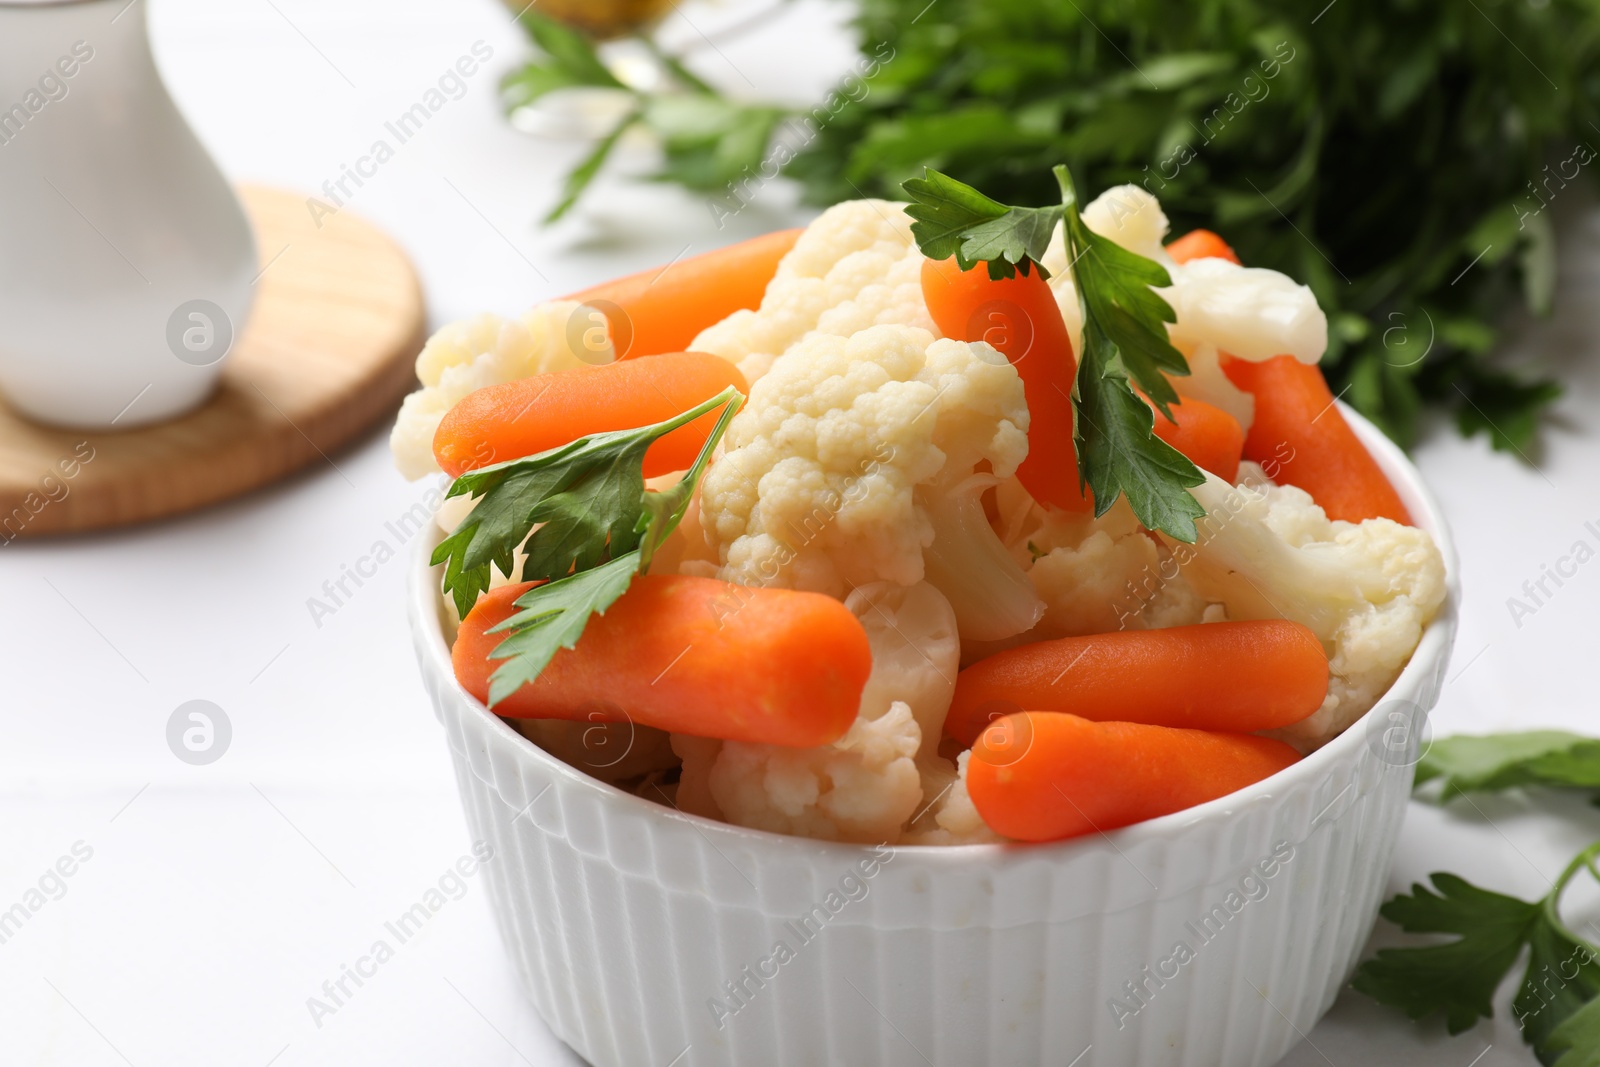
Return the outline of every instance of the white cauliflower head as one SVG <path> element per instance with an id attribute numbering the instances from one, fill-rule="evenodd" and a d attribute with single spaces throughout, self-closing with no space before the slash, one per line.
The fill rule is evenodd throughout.
<path id="1" fill-rule="evenodd" d="M 965 664 L 1025 642 L 1128 629 L 1150 629 L 1211 621 L 1219 616 L 1180 573 L 1168 549 L 1145 531 L 1124 499 L 1098 519 L 1087 513 L 1068 513 L 1039 506 L 1013 476 L 996 486 L 997 530 L 1004 544 L 1027 574 L 1047 609 L 1033 630 L 999 642 L 966 641 L 962 649 Z"/>
<path id="2" fill-rule="evenodd" d="M 1092 231 L 1139 255 L 1152 259 L 1171 269 L 1174 264 L 1163 245 L 1171 227 L 1156 197 L 1140 186 L 1128 184 L 1109 188 L 1082 209 L 1081 216 L 1086 226 Z"/>
<path id="3" fill-rule="evenodd" d="M 1259 362 L 1286 353 L 1307 364 L 1317 364 L 1327 347 L 1327 319 L 1311 290 L 1277 271 L 1241 266 L 1219 258 L 1203 258 L 1172 268 L 1174 286 L 1158 291 L 1176 311 L 1177 321 L 1168 328 L 1174 344 L 1182 348 L 1207 343 L 1237 358 Z"/>
<path id="4" fill-rule="evenodd" d="M 1047 605 L 1047 611 L 1031 638 L 1047 639 L 1128 629 L 1146 629 L 1201 622 L 1207 605 L 1179 572 L 1168 550 L 1147 534 L 1123 499 L 1102 517 L 1048 515 L 1038 532 L 1028 539 L 1039 554 L 1027 573 Z"/>
<path id="5" fill-rule="evenodd" d="M 910 221 L 900 204 L 871 200 L 846 201 L 825 211 L 803 233 L 793 249 L 783 258 L 758 310 L 741 310 L 701 332 L 690 348 L 715 354 L 735 363 L 750 383 L 764 375 L 778 357 L 811 332 L 845 337 L 874 325 L 900 324 L 936 331 L 921 294 L 921 255 L 910 233 Z"/>
<path id="6" fill-rule="evenodd" d="M 955 761 L 940 759 L 924 772 L 925 810 L 917 817 L 913 826 L 902 838 L 902 844 L 947 846 L 965 844 L 998 843 L 1008 840 L 989 828 L 971 800 L 967 785 L 971 751 L 966 750 L 959 753 Z"/>
<path id="7" fill-rule="evenodd" d="M 725 579 L 746 585 L 772 585 L 820 591 L 841 598 L 853 587 L 882 580 L 913 586 L 927 575 L 952 600 L 964 634 L 973 622 L 1014 633 L 1031 626 L 1039 611 L 1029 586 L 984 520 L 978 494 L 997 477 L 1009 476 L 1026 455 L 1028 414 L 1021 381 L 1007 360 L 987 344 L 938 339 L 918 327 L 887 325 L 867 328 L 846 339 L 815 332 L 791 348 L 752 386 L 748 403 L 730 425 L 723 448 L 702 481 L 700 514 L 707 541 L 719 548 Z M 1013 603 L 983 603 L 1010 588 Z M 925 567 L 923 553 L 939 542 L 930 552 L 942 563 Z M 978 463 L 986 463 L 993 473 L 973 476 Z"/>
<path id="8" fill-rule="evenodd" d="M 1274 734 L 1305 750 L 1318 747 L 1360 718 L 1393 683 L 1446 596 L 1444 559 L 1427 531 L 1378 518 L 1355 524 L 1330 520 L 1303 490 L 1259 481 L 1259 468 L 1245 467 L 1247 485 L 1231 486 L 1212 475 L 1191 492 L 1207 511 L 1196 546 L 1170 545 L 1186 577 L 1205 597 L 1225 603 L 1230 619 L 1285 618 L 1302 623 L 1319 636 L 1328 652 L 1331 678 L 1323 708 L 1304 721 Z"/>
<path id="9" fill-rule="evenodd" d="M 398 469 L 411 481 L 440 470 L 433 454 L 433 437 L 443 417 L 457 403 L 476 389 L 534 375 L 583 365 L 610 362 L 614 356 L 603 317 L 591 309 L 582 321 L 574 318 L 584 306 L 572 301 L 553 301 L 535 307 L 517 319 L 509 320 L 487 313 L 443 327 L 430 338 L 416 360 L 416 373 L 423 387 L 406 397 L 391 435 L 391 447 Z M 596 322 L 574 330 L 574 322 L 583 325 L 591 315 Z"/>
<path id="10" fill-rule="evenodd" d="M 915 759 L 922 735 L 908 704 L 897 701 L 879 719 L 858 718 L 841 740 L 830 745 L 804 749 L 729 741 L 724 743 L 709 773 L 709 790 L 726 821 L 743 826 L 822 839 L 863 842 L 895 842 L 922 799 L 922 788 Z"/>
<path id="11" fill-rule="evenodd" d="M 883 581 L 856 589 L 845 602 L 864 624 L 872 650 L 872 669 L 861 699 L 860 717 L 875 719 L 884 715 L 898 701 L 909 706 L 922 735 L 918 759 L 935 754 L 953 695 L 961 654 L 955 614 L 946 597 L 927 581 L 907 587 Z"/>

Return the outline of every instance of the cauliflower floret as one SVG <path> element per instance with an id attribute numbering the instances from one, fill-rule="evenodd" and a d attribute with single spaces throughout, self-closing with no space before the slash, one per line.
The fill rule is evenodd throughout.
<path id="1" fill-rule="evenodd" d="M 1137 254 L 1156 261 L 1170 268 L 1175 264 L 1163 247 L 1170 225 L 1156 197 L 1138 185 L 1130 184 L 1109 188 L 1083 209 L 1081 217 L 1089 230 Z"/>
<path id="2" fill-rule="evenodd" d="M 923 795 L 915 758 L 921 743 L 921 732 L 908 704 L 896 700 L 887 713 L 875 719 L 859 717 L 842 739 L 831 745 L 804 749 L 726 741 L 709 773 L 710 791 L 727 821 L 749 827 L 816 838 L 861 842 L 897 842 L 903 825 L 914 815 Z"/>
<path id="3" fill-rule="evenodd" d="M 1224 603 L 1231 619 L 1288 618 L 1306 625 L 1320 638 L 1329 654 L 1330 686 L 1323 706 L 1309 718 L 1274 734 L 1306 751 L 1320 746 L 1362 716 L 1393 683 L 1447 594 L 1443 558 L 1428 532 L 1381 518 L 1355 524 L 1330 520 L 1303 490 L 1289 486 L 1232 486 L 1209 474 L 1205 483 L 1191 491 L 1208 513 L 1195 546 L 1170 545 L 1185 575 L 1204 597 Z"/>
<path id="4" fill-rule="evenodd" d="M 996 505 L 1001 517 L 1001 538 L 1023 566 L 1047 608 L 1036 628 L 1021 637 L 993 643 L 967 642 L 962 660 L 969 662 L 1022 642 L 1128 629 L 1149 629 L 1205 622 L 1208 605 L 1179 571 L 1168 549 L 1146 534 L 1124 498 L 1100 518 L 1039 507 L 1013 477 L 996 488 Z"/>
<path id="5" fill-rule="evenodd" d="M 917 819 L 913 830 L 902 838 L 903 844 L 934 845 L 952 845 L 1002 842 L 1006 839 L 989 828 L 972 802 L 966 786 L 971 755 L 969 750 L 960 753 L 954 764 L 947 760 L 937 760 L 941 767 L 937 777 L 930 781 L 925 775 L 925 794 L 935 798 L 928 810 Z"/>
<path id="6" fill-rule="evenodd" d="M 1040 638 L 1052 638 L 1143 627 L 1138 620 L 1147 599 L 1156 595 L 1164 584 L 1160 572 L 1161 556 L 1154 541 L 1145 535 L 1124 499 L 1098 520 L 1075 516 L 1072 521 L 1049 523 L 1031 540 L 1042 553 L 1028 572 L 1048 608 L 1035 634 Z M 1066 536 L 1056 530 L 1066 527 Z"/>
<path id="7" fill-rule="evenodd" d="M 860 717 L 871 719 L 881 718 L 896 701 L 908 705 L 920 729 L 922 740 L 918 753 L 919 761 L 935 754 L 952 698 L 959 666 L 960 646 L 955 615 L 946 596 L 926 581 L 909 587 L 882 582 L 861 587 L 850 594 L 845 603 L 861 620 L 868 634 L 872 650 L 872 670 L 861 698 Z"/>
<path id="8" fill-rule="evenodd" d="M 1175 345 L 1209 343 L 1237 358 L 1259 362 L 1286 353 L 1307 364 L 1317 364 L 1327 346 L 1327 320 L 1310 289 L 1274 270 L 1244 267 L 1219 258 L 1203 258 L 1175 267 L 1173 287 L 1157 291 L 1175 310 L 1178 319 L 1168 330 Z"/>
<path id="9" fill-rule="evenodd" d="M 723 578 L 739 583 L 809 589 L 842 598 L 849 589 L 882 579 L 909 586 L 928 578 L 951 600 L 964 637 L 1001 638 L 1030 628 L 1043 610 L 1019 565 L 1007 554 L 984 518 L 980 495 L 995 479 L 1010 476 L 1026 454 L 1028 415 L 1021 381 L 1007 360 L 987 344 L 938 339 L 918 327 L 886 325 L 867 328 L 847 338 L 815 333 L 791 347 L 751 389 L 749 402 L 728 427 L 723 453 L 712 462 L 701 484 L 701 521 L 708 542 L 719 547 Z M 992 473 L 974 474 L 978 463 L 986 463 Z"/>
<path id="10" fill-rule="evenodd" d="M 451 407 L 479 388 L 569 367 L 610 362 L 614 355 L 602 315 L 591 309 L 583 320 L 573 318 L 584 306 L 572 301 L 554 301 L 537 306 L 513 321 L 488 313 L 444 326 L 429 339 L 416 361 L 416 375 L 424 387 L 406 397 L 391 435 L 391 447 L 398 469 L 412 481 L 440 470 L 433 455 L 433 438 L 441 420 Z M 584 330 L 571 329 L 575 322 L 585 325 Z"/>
<path id="11" fill-rule="evenodd" d="M 921 255 L 910 233 L 910 220 L 899 203 L 861 199 L 835 205 L 816 219 L 782 260 L 758 311 L 742 310 L 701 332 L 690 348 L 717 354 L 735 363 L 752 384 L 769 370 L 774 360 L 811 331 L 845 337 L 874 325 L 901 324 L 937 332 L 921 295 Z"/>

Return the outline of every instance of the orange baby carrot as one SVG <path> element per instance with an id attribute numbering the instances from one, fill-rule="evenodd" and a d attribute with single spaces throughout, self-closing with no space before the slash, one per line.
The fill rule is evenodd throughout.
<path id="1" fill-rule="evenodd" d="M 1329 680 L 1328 660 L 1317 637 L 1304 626 L 1287 620 L 1255 620 L 1204 624 L 1148 630 L 1128 630 L 1036 642 L 994 654 L 959 672 L 945 732 L 965 745 L 973 743 L 992 718 L 1020 710 L 1060 711 L 1096 721 L 1118 720 L 1170 727 L 1247 732 L 1283 727 L 1309 716 L 1323 704 Z"/>
<path id="2" fill-rule="evenodd" d="M 677 733 L 803 747 L 827 744 L 841 737 L 854 721 L 871 665 L 871 649 L 862 623 L 841 602 L 822 594 L 772 588 L 738 587 L 715 579 L 675 575 L 642 575 L 603 615 L 593 616 L 573 649 L 559 650 L 540 676 L 494 706 L 503 717 L 606 721 L 624 720 Z M 475 697 L 486 702 L 490 676 L 500 662 L 489 657 L 507 634 L 485 632 L 517 611 L 513 603 L 533 582 L 499 587 L 481 597 L 462 623 L 452 653 L 455 678 Z"/>
<path id="3" fill-rule="evenodd" d="M 1331 519 L 1357 522 L 1380 516 L 1411 526 L 1410 514 L 1385 475 L 1339 411 L 1320 369 L 1286 355 L 1259 362 L 1224 357 L 1223 370 L 1232 383 L 1255 397 L 1255 418 L 1244 443 L 1244 457 L 1268 466 L 1274 481 L 1303 488 Z"/>
<path id="4" fill-rule="evenodd" d="M 1154 431 L 1156 436 L 1168 443 L 1201 468 L 1217 475 L 1230 483 L 1236 479 L 1245 439 L 1245 432 L 1236 418 L 1227 412 L 1196 398 L 1185 397 L 1169 407 L 1173 417 L 1169 419 L 1158 410 L 1154 411 Z"/>
<path id="5" fill-rule="evenodd" d="M 1201 229 L 1196 229 L 1173 241 L 1165 246 L 1167 252 L 1179 265 L 1195 259 L 1206 258 L 1222 258 L 1237 264 L 1241 262 L 1232 248 L 1220 237 L 1212 231 Z"/>
<path id="6" fill-rule="evenodd" d="M 1086 511 L 1092 506 L 1080 489 L 1073 433 L 1072 391 L 1077 367 L 1068 331 L 1048 284 L 1036 270 L 999 281 L 991 279 L 984 265 L 963 272 L 954 258 L 941 261 L 927 260 L 922 266 L 921 288 L 932 318 L 946 337 L 966 341 L 986 341 L 1007 357 L 1023 381 L 1030 417 L 1029 450 L 1017 473 L 1022 484 L 1038 502 L 1070 511 Z"/>
<path id="7" fill-rule="evenodd" d="M 556 448 L 588 434 L 647 426 L 673 417 L 733 386 L 744 393 L 749 388 L 737 368 L 717 356 L 683 351 L 622 362 L 566 369 L 483 388 L 470 394 L 448 412 L 436 430 L 433 445 L 438 464 L 451 477 L 492 464 Z M 642 469 L 646 478 L 689 468 L 721 414 L 715 410 L 660 438 L 647 451 Z"/>
<path id="8" fill-rule="evenodd" d="M 594 304 L 607 318 L 618 360 L 687 349 L 700 332 L 738 310 L 758 308 L 781 259 L 794 247 L 802 229 L 779 231 L 604 283 L 572 294 L 564 299 Z"/>
<path id="9" fill-rule="evenodd" d="M 1355 522 L 1382 516 L 1410 526 L 1412 519 L 1392 486 L 1333 403 L 1333 397 L 1319 368 L 1285 355 L 1257 363 L 1224 356 L 1221 366 L 1234 385 L 1256 397 L 1254 422 L 1244 442 L 1243 457 L 1267 466 L 1276 482 L 1295 485 L 1307 491 L 1331 518 Z M 1241 262 L 1231 248 L 1211 231 L 1195 230 L 1165 246 L 1167 251 L 1179 263 L 1207 256 Z"/>
<path id="10" fill-rule="evenodd" d="M 1000 719 L 986 730 L 974 748 L 968 770 L 968 795 L 987 825 L 1001 835 L 1023 841 L 1052 841 L 1115 828 L 1186 809 L 1232 793 L 1296 763 L 1299 753 L 1281 741 L 1244 734 L 1230 734 L 1120 722 L 1095 723 L 1068 713 L 1022 712 Z"/>

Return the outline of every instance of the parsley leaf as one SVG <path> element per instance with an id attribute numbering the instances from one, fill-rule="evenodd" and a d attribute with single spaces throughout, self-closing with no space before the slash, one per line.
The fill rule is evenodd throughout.
<path id="1" fill-rule="evenodd" d="M 452 594 L 459 615 L 464 616 L 489 585 L 491 564 L 510 577 L 514 552 L 520 547 L 528 554 L 520 580 L 556 581 L 574 570 L 593 568 L 605 555 L 616 557 L 639 545 L 646 501 L 642 471 L 643 454 L 657 439 L 718 407 L 728 405 L 718 430 L 743 401 L 732 388 L 692 409 L 655 425 L 591 435 L 552 450 L 467 472 L 455 480 L 446 495 L 479 498 L 473 510 L 436 549 L 430 562 L 447 564 L 443 588 Z M 540 523 L 539 536 L 529 536 Z"/>
<path id="2" fill-rule="evenodd" d="M 1600 847 L 1596 842 L 1574 858 L 1543 899 L 1533 903 L 1478 888 L 1453 875 L 1438 873 L 1431 876 L 1436 893 L 1420 885 L 1384 904 L 1380 914 L 1409 932 L 1459 935 L 1455 941 L 1418 947 L 1383 949 L 1359 968 L 1351 987 L 1381 1002 L 1401 1009 L 1415 1020 L 1443 1011 L 1450 1033 L 1457 1034 L 1492 1016 L 1491 997 L 1527 945 L 1528 963 L 1512 1008 L 1524 1038 L 1543 1064 L 1553 1067 L 1600 1067 L 1600 949 L 1571 932 L 1560 916 L 1560 901 L 1567 886 L 1581 869 L 1600 879 L 1595 863 Z"/>
<path id="3" fill-rule="evenodd" d="M 1600 1000 L 1591 999 L 1575 1011 L 1551 1031 L 1543 1045 L 1546 1056 L 1555 1056 L 1551 1067 L 1600 1067 Z"/>
<path id="4" fill-rule="evenodd" d="M 530 4 L 516 15 L 516 21 L 524 28 L 546 57 L 544 65 L 566 76 L 571 84 L 620 89 L 625 87 L 600 57 L 591 39 L 578 30 L 557 19 L 532 10 L 534 5 Z"/>
<path id="5" fill-rule="evenodd" d="M 1168 339 L 1164 324 L 1176 321 L 1175 311 L 1150 287 L 1171 285 L 1171 278 L 1161 265 L 1129 251 L 1090 230 L 1082 221 L 1072 177 L 1064 165 L 1053 169 L 1063 195 L 1065 247 L 1076 284 L 1083 320 L 1083 348 L 1077 380 L 1076 434 L 1081 476 L 1094 492 L 1097 516 L 1104 514 L 1123 493 L 1145 528 L 1162 531 L 1188 544 L 1198 539 L 1194 520 L 1206 513 L 1187 488 L 1204 483 L 1205 477 L 1191 461 L 1154 434 L 1154 413 L 1131 391 L 1130 378 L 1165 415 L 1178 397 L 1162 372 L 1187 376 L 1187 362 Z"/>
<path id="6" fill-rule="evenodd" d="M 443 585 L 463 618 L 489 584 L 491 565 L 510 577 L 518 547 L 526 554 L 520 580 L 541 582 L 514 602 L 520 610 L 489 631 L 511 634 L 489 656 L 506 661 L 491 675 L 490 707 L 538 675 L 560 648 L 572 648 L 592 614 L 603 613 L 628 587 L 634 573 L 645 573 L 656 549 L 679 523 L 716 446 L 744 398 L 732 388 L 670 419 L 640 428 L 589 435 L 552 450 L 469 472 L 454 481 L 446 498 L 469 494 L 479 499 L 473 510 L 435 550 L 430 562 L 446 566 Z M 672 488 L 659 492 L 646 491 L 641 468 L 645 452 L 660 437 L 721 406 L 721 415 L 689 470 Z"/>
<path id="7" fill-rule="evenodd" d="M 1412 933 L 1449 933 L 1461 935 L 1457 941 L 1422 947 L 1379 950 L 1376 958 L 1363 964 L 1352 983 L 1355 989 L 1379 1001 L 1402 1009 L 1413 1020 L 1444 1011 L 1450 1034 L 1460 1033 L 1492 1015 L 1491 1000 L 1497 987 L 1516 961 L 1540 913 L 1540 906 L 1474 887 L 1453 874 L 1437 873 L 1430 876 L 1438 894 L 1417 883 L 1409 896 L 1399 895 L 1382 906 L 1381 915 Z"/>
<path id="8" fill-rule="evenodd" d="M 1189 459 L 1153 435 L 1154 415 L 1150 408 L 1132 392 L 1121 356 L 1103 337 L 1090 338 L 1086 329 L 1085 350 L 1077 379 L 1076 439 L 1081 477 L 1093 489 L 1097 518 L 1112 506 L 1119 492 L 1126 493 L 1138 519 L 1147 529 L 1163 531 L 1187 544 L 1197 540 L 1195 521 L 1206 511 L 1185 488 L 1205 481 Z"/>
<path id="9" fill-rule="evenodd" d="M 603 614 L 628 588 L 641 563 L 640 550 L 636 548 L 597 567 L 530 589 L 514 602 L 520 610 L 490 629 L 489 633 L 510 632 L 489 656 L 504 661 L 490 677 L 489 704 L 491 708 L 539 675 L 560 648 L 573 648 L 593 614 Z"/>
<path id="10" fill-rule="evenodd" d="M 1512 1005 L 1513 1014 L 1521 1026 L 1524 1041 L 1533 1046 L 1545 1063 L 1551 1062 L 1545 1048 L 1557 1029 L 1600 993 L 1600 963 L 1596 963 L 1597 950 L 1574 935 L 1561 920 L 1557 907 L 1559 888 L 1541 902 L 1539 920 L 1533 924 L 1529 934 L 1530 953 L 1524 980 Z M 1590 1045 L 1587 1051 L 1592 1056 L 1600 1049 Z M 1580 1021 L 1573 1029 L 1586 1026 Z"/>
<path id="11" fill-rule="evenodd" d="M 935 259 L 955 257 L 962 270 L 972 269 L 979 261 L 987 264 L 991 279 L 1000 280 L 1038 268 L 1042 277 L 1050 277 L 1040 263 L 1064 211 L 1060 205 L 1041 208 L 1013 207 L 998 203 L 977 190 L 930 168 L 922 178 L 908 179 L 902 186 L 914 201 L 905 210 L 914 221 L 911 230 L 925 256 Z"/>
<path id="12" fill-rule="evenodd" d="M 971 187 L 930 168 L 922 178 L 912 178 L 902 184 L 912 201 L 904 210 L 914 220 L 911 229 L 919 247 L 928 258 L 940 260 L 961 255 L 969 228 L 1003 218 L 1008 208 Z M 962 269 L 970 269 L 972 261 L 961 262 Z"/>
<path id="13" fill-rule="evenodd" d="M 1164 324 L 1176 322 L 1176 313 L 1151 287 L 1170 287 L 1173 281 L 1164 266 L 1139 255 L 1092 231 L 1082 220 L 1076 191 L 1069 171 L 1062 165 L 1053 169 L 1061 188 L 1065 207 L 1066 248 L 1086 315 L 1092 315 L 1112 344 L 1119 349 L 1134 382 L 1168 414 L 1167 404 L 1177 402 L 1177 394 L 1161 372 L 1187 376 L 1189 370 L 1183 355 L 1170 343 Z"/>
<path id="14" fill-rule="evenodd" d="M 1443 780 L 1440 802 L 1471 792 L 1487 792 L 1527 786 L 1600 788 L 1600 740 L 1563 731 L 1547 730 L 1479 736 L 1454 736 L 1435 741 L 1417 764 L 1415 783 L 1419 786 L 1437 778 Z"/>
<path id="15" fill-rule="evenodd" d="M 1097 515 L 1103 515 L 1124 493 L 1142 525 L 1190 544 L 1197 539 L 1195 521 L 1206 513 L 1187 488 L 1204 482 L 1204 475 L 1188 459 L 1154 434 L 1154 413 L 1133 391 L 1134 384 L 1166 415 L 1178 397 L 1165 374 L 1188 375 L 1187 361 L 1169 341 L 1164 324 L 1176 321 L 1175 311 L 1151 288 L 1172 285 L 1165 268 L 1093 232 L 1082 221 L 1070 172 L 1062 165 L 1054 168 L 1063 203 L 1047 208 L 1009 207 L 934 169 L 902 184 L 913 202 L 906 207 L 919 248 L 932 259 L 956 258 L 963 271 L 986 262 L 990 277 L 997 280 L 1038 269 L 1047 278 L 1040 261 L 1057 226 L 1061 224 L 1084 322 L 1083 345 L 1073 396 L 1080 481 L 1093 489 Z"/>

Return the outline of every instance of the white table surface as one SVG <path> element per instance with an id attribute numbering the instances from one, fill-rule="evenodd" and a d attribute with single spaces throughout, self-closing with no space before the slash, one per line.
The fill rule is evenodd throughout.
<path id="1" fill-rule="evenodd" d="M 403 607 L 405 553 L 384 565 L 336 615 L 314 621 L 306 605 L 421 495 L 394 472 L 380 433 L 279 486 L 185 518 L 116 533 L 0 548 L 0 642 L 7 681 L 0 698 L 0 910 L 11 906 L 75 845 L 92 853 L 24 929 L 0 945 L 0 1064 L 89 1066 L 575 1064 L 579 1059 L 552 1037 L 521 996 L 476 879 L 333 1015 L 314 1021 L 306 1004 L 470 848 L 442 739 L 413 666 Z M 485 308 L 509 314 L 556 293 L 803 218 L 777 191 L 719 233 L 703 201 L 675 191 L 607 182 L 570 223 L 549 231 L 535 224 L 580 145 L 535 140 L 508 128 L 494 103 L 493 80 L 524 51 L 519 33 L 494 0 L 136 0 L 148 4 L 158 57 L 176 97 L 226 170 L 237 178 L 313 191 L 355 158 L 477 40 L 495 50 L 486 70 L 363 188 L 350 207 L 387 227 L 418 262 L 435 325 Z M 1600 440 L 1586 423 L 1600 408 L 1599 215 L 1572 204 L 1562 224 L 1566 255 L 1558 317 L 1518 332 L 1512 358 L 1552 370 L 1570 385 L 1536 468 L 1441 429 L 1415 453 L 1457 532 L 1467 595 L 1454 668 L 1434 721 L 1440 733 L 1555 725 L 1597 732 L 1592 702 L 1600 563 L 1583 568 L 1545 606 L 1516 626 L 1505 601 L 1600 522 Z M 1600 834 L 1600 812 L 1581 803 L 1511 798 L 1443 811 L 1412 805 L 1391 888 L 1444 868 L 1505 891 L 1537 896 L 1576 849 Z M 1508 984 L 1496 1020 L 1454 1040 L 1347 993 L 1284 1064 L 1404 1063 L 1443 1067 L 1532 1063 L 1507 1016 Z M 698 54 L 699 69 L 730 88 L 808 95 L 851 61 L 838 3 L 802 0 L 781 25 Z M 232 745 L 217 763 L 190 767 L 168 751 L 165 725 L 177 705 L 196 698 L 216 702 L 232 722 Z M 710 31 L 739 12 L 692 4 L 693 22 Z"/>

